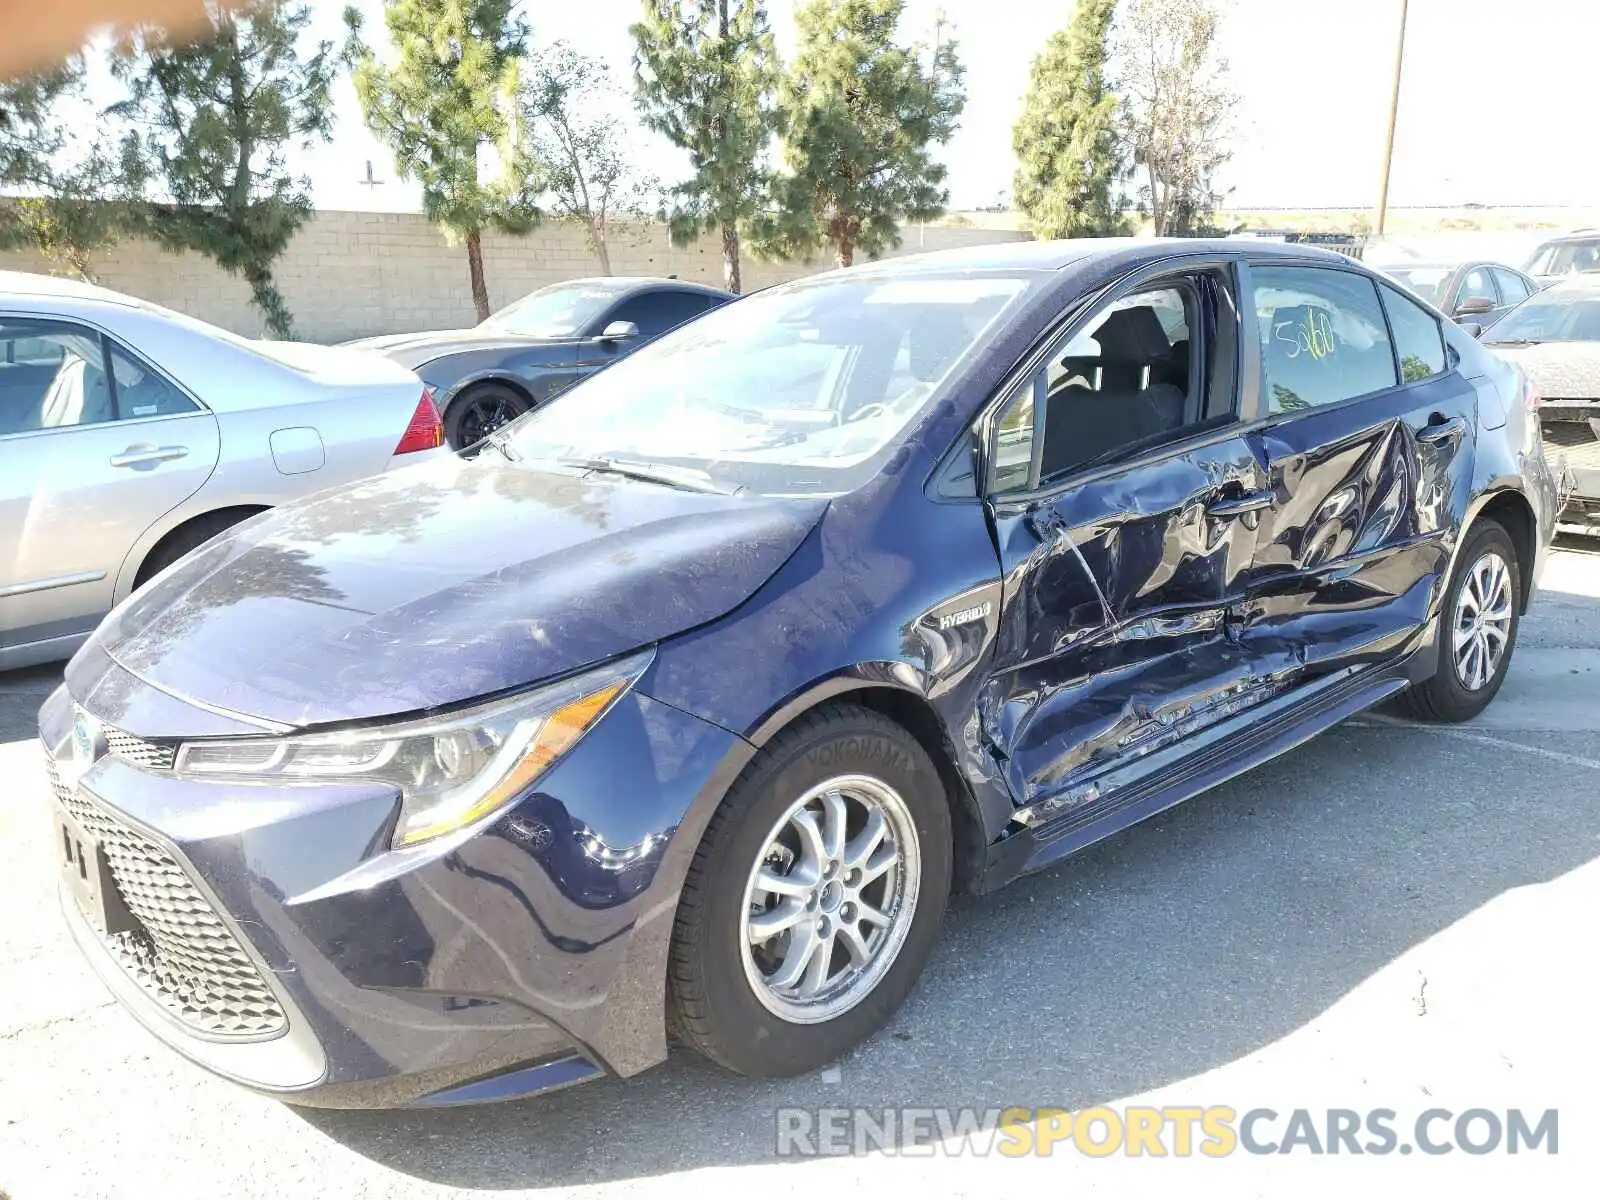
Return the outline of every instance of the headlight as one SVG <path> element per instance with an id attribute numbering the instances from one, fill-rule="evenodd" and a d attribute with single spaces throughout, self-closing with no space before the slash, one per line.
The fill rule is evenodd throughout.
<path id="1" fill-rule="evenodd" d="M 179 774 L 261 781 L 306 780 L 369 780 L 393 785 L 402 795 L 401 815 L 393 838 L 395 847 L 409 846 L 467 826 L 512 801 L 580 739 L 628 689 L 650 662 L 648 652 L 542 689 L 471 708 L 402 723 L 303 736 L 189 742 L 180 747 L 175 766 Z"/>

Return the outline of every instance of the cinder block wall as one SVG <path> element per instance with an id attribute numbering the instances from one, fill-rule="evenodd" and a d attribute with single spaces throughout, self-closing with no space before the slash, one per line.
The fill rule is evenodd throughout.
<path id="1" fill-rule="evenodd" d="M 419 215 L 320 211 L 305 225 L 276 265 L 275 274 L 302 339 L 326 342 L 385 333 L 472 325 L 474 321 L 464 246 L 452 246 Z M 243 280 L 226 275 L 198 254 L 171 254 L 148 242 L 129 242 L 107 252 L 92 264 L 99 283 L 254 337 L 263 331 Z M 497 308 L 545 284 L 599 273 L 599 266 L 576 225 L 550 222 L 525 239 L 492 234 L 484 239 L 485 273 L 492 307 Z M 670 275 L 721 286 L 720 242 L 710 238 L 681 249 L 671 246 L 664 225 L 615 238 L 610 252 L 615 275 Z M 975 244 L 1026 239 L 1027 234 L 1014 231 L 936 226 L 924 228 L 907 227 L 901 254 Z M 832 264 L 765 263 L 745 255 L 743 266 L 745 291 L 822 270 Z M 32 253 L 0 253 L 0 269 L 47 271 L 49 266 Z"/>

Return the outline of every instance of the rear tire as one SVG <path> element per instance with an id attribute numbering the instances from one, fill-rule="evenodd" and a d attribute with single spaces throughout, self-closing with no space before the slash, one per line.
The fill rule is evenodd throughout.
<path id="1" fill-rule="evenodd" d="M 141 587 L 150 579 L 178 560 L 229 529 L 256 514 L 255 510 L 239 512 L 217 512 L 198 517 L 172 531 L 152 551 L 140 566 L 135 578 L 134 589 Z"/>
<path id="2" fill-rule="evenodd" d="M 503 384 L 490 382 L 472 386 L 449 405 L 444 424 L 447 443 L 452 450 L 459 451 L 471 448 L 506 424 L 527 412 L 531 406 L 524 395 Z"/>
<path id="3" fill-rule="evenodd" d="M 816 710 L 779 735 L 752 761 L 715 814 L 690 867 L 676 917 L 668 980 L 669 1021 L 680 1040 L 724 1067 L 751 1077 L 787 1077 L 813 1070 L 839 1057 L 880 1029 L 900 1006 L 918 978 L 934 944 L 952 881 L 951 816 L 938 770 L 916 739 L 880 713 L 840 703 Z"/>
<path id="4" fill-rule="evenodd" d="M 1463 722 L 1480 714 L 1494 698 L 1502 684 L 1514 652 L 1521 605 L 1520 566 L 1511 536 L 1498 522 L 1488 518 L 1471 530 L 1460 554 L 1440 613 L 1438 670 L 1431 679 L 1414 685 L 1400 697 L 1399 707 L 1414 718 L 1434 722 Z"/>

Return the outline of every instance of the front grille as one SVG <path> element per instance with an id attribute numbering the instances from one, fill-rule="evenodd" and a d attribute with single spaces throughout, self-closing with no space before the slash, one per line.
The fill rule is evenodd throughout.
<path id="1" fill-rule="evenodd" d="M 176 752 L 176 747 L 154 743 L 106 726 L 104 733 L 109 753 L 145 769 L 166 771 L 172 769 Z"/>
<path id="2" fill-rule="evenodd" d="M 46 754 L 50 783 L 57 798 L 79 824 L 98 840 L 123 901 L 139 928 L 105 938 L 105 945 L 124 970 L 171 1015 L 196 1032 L 215 1037 L 258 1039 L 277 1035 L 287 1029 L 287 1019 L 280 1004 L 244 950 L 171 853 L 62 781 L 52 756 Z"/>

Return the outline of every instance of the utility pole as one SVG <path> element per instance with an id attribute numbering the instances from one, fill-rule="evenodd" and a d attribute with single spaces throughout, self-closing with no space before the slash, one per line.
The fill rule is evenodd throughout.
<path id="1" fill-rule="evenodd" d="M 1400 0 L 1400 19 L 1385 147 L 1374 230 L 1374 236 L 1381 237 L 1385 233 L 1390 179 L 1405 47 L 1409 0 Z"/>

